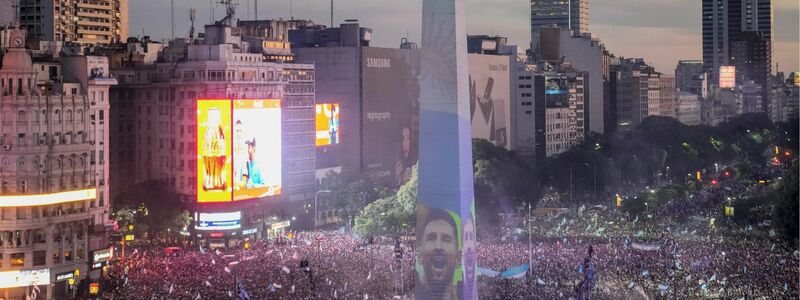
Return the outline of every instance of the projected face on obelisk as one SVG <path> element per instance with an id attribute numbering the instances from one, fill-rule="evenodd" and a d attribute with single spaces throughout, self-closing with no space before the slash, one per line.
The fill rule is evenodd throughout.
<path id="1" fill-rule="evenodd" d="M 422 273 L 419 284 L 424 292 L 424 299 L 451 299 L 456 295 L 453 284 L 455 272 L 460 259 L 459 250 L 459 236 L 456 222 L 450 214 L 444 210 L 435 208 L 429 210 L 418 235 L 421 237 L 418 261 L 422 267 Z"/>

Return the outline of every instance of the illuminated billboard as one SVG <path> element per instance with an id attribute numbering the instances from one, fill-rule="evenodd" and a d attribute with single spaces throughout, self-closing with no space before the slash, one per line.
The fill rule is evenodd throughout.
<path id="1" fill-rule="evenodd" d="M 234 130 L 233 147 L 234 151 L 233 156 L 234 179 L 233 200 L 236 201 L 277 195 L 281 194 L 282 147 L 281 130 L 281 113 L 280 100 L 247 100 L 239 99 L 234 101 L 233 118 Z"/>
<path id="2" fill-rule="evenodd" d="M 241 219 L 242 215 L 240 210 L 235 212 L 217 213 L 196 213 L 195 219 L 198 221 L 194 229 L 201 230 L 232 230 L 241 228 Z"/>
<path id="3" fill-rule="evenodd" d="M 719 73 L 719 87 L 722 88 L 731 88 L 729 89 L 735 88 L 736 84 L 736 66 L 721 66 Z"/>
<path id="4" fill-rule="evenodd" d="M 40 270 L 23 270 L 0 272 L 0 288 L 6 288 L 21 287 L 33 285 L 45 285 L 50 284 L 50 269 L 42 269 Z"/>
<path id="5" fill-rule="evenodd" d="M 545 76 L 545 104 L 547 108 L 563 108 L 569 106 L 568 78 L 561 76 Z"/>
<path id="6" fill-rule="evenodd" d="M 232 162 L 231 153 L 231 116 L 232 105 L 230 100 L 203 100 L 197 102 L 197 157 L 197 196 L 198 202 L 230 202 L 232 198 L 232 189 L 230 185 L 233 175 L 230 171 Z"/>
<path id="7" fill-rule="evenodd" d="M 96 198 L 96 189 L 85 189 L 81 190 L 47 194 L 27 195 L 16 195 L 0 196 L 0 207 L 38 206 L 43 205 L 48 205 L 87 200 L 92 200 Z"/>
<path id="8" fill-rule="evenodd" d="M 201 203 L 230 202 L 270 196 L 280 195 L 282 190 L 281 181 L 282 165 L 281 112 L 280 99 L 228 99 L 224 100 L 197 100 L 197 201 Z"/>
<path id="9" fill-rule="evenodd" d="M 338 103 L 324 103 L 322 104 L 316 104 L 315 110 L 316 136 L 315 138 L 316 142 L 316 146 L 323 146 L 340 143 L 339 120 L 340 122 L 340 111 Z"/>

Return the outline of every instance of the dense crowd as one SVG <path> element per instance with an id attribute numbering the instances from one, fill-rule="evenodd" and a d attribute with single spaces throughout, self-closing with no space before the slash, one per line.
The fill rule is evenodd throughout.
<path id="1" fill-rule="evenodd" d="M 252 299 L 390 299 L 399 292 L 399 265 L 394 258 L 394 242 L 377 240 L 370 245 L 345 235 L 330 233 L 298 233 L 293 239 L 270 242 L 253 242 L 248 251 L 239 246 L 234 250 L 194 250 L 175 256 L 165 254 L 157 247 L 142 248 L 115 267 L 111 275 L 116 299 L 230 299 L 238 297 L 236 282 L 237 276 Z M 403 273 L 411 274 L 413 259 L 407 255 L 402 261 Z M 404 288 L 408 292 L 413 278 L 406 274 Z M 308 260 L 308 272 L 300 268 L 300 261 Z"/>
<path id="2" fill-rule="evenodd" d="M 569 299 L 580 295 L 579 286 L 589 287 L 592 299 L 688 299 L 711 298 L 740 299 L 800 299 L 800 252 L 760 228 L 744 227 L 739 225 L 717 226 L 712 219 L 721 218 L 721 211 L 710 213 L 729 197 L 758 193 L 764 188 L 754 184 L 730 182 L 723 186 L 708 187 L 690 196 L 673 199 L 652 215 L 632 216 L 616 208 L 599 205 L 550 210 L 547 214 L 534 216 L 529 228 L 523 217 L 517 223 L 509 222 L 497 237 L 481 237 L 478 247 L 478 265 L 483 269 L 500 271 L 531 262 L 531 267 L 523 278 L 481 277 L 479 281 L 480 299 Z M 267 241 L 250 241 L 248 247 L 241 244 L 227 249 L 210 249 L 184 245 L 185 252 L 177 256 L 165 254 L 162 247 L 141 245 L 124 260 L 115 264 L 110 274 L 115 299 L 236 299 L 238 281 L 246 289 L 251 299 L 403 299 L 412 297 L 415 280 L 413 238 L 406 238 L 402 260 L 395 260 L 395 239 L 360 240 L 340 232 L 307 232 L 294 234 L 292 239 L 281 238 Z M 586 285 L 587 271 L 593 275 L 590 284 Z M 592 272 L 587 270 L 589 255 Z M 674 217 L 682 218 L 682 222 L 675 222 Z M 308 262 L 308 267 L 301 266 L 301 262 Z"/>
<path id="3" fill-rule="evenodd" d="M 560 238 L 535 235 L 530 254 L 527 241 L 514 242 L 486 241 L 479 245 L 479 266 L 494 270 L 504 270 L 532 260 L 532 268 L 523 279 L 480 277 L 480 299 L 567 299 L 575 296 L 586 271 L 582 266 L 589 246 L 593 247 L 593 260 L 597 269 L 592 295 L 595 299 L 682 298 L 798 298 L 799 253 L 791 253 L 763 238 L 724 238 L 706 234 L 675 234 L 663 235 L 662 240 L 651 239 L 652 244 L 660 246 L 659 250 L 639 250 L 631 246 L 636 240 L 648 238 L 596 236 Z M 300 234 L 290 242 L 254 242 L 249 250 L 205 251 L 189 251 L 179 256 L 166 255 L 157 247 L 142 247 L 115 268 L 111 275 L 116 283 L 114 294 L 117 299 L 233 299 L 237 298 L 236 277 L 240 278 L 252 299 L 390 299 L 413 290 L 413 251 L 406 251 L 402 263 L 403 277 L 402 292 L 399 283 L 398 264 L 394 261 L 393 241 L 376 241 L 372 246 L 348 236 L 330 232 Z M 302 270 L 299 263 L 308 259 L 311 276 Z"/>

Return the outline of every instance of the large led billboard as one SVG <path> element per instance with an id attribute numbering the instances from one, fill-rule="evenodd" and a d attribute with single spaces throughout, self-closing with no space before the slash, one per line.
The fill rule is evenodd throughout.
<path id="1" fill-rule="evenodd" d="M 202 203 L 228 202 L 280 195 L 282 188 L 281 179 L 282 169 L 281 108 L 279 99 L 225 99 L 223 100 L 197 100 L 197 202 Z"/>
<path id="2" fill-rule="evenodd" d="M 719 73 L 719 87 L 729 89 L 735 88 L 736 84 L 736 66 L 721 66 Z"/>
<path id="3" fill-rule="evenodd" d="M 545 102 L 547 108 L 561 108 L 569 106 L 569 99 L 568 78 L 560 76 L 545 76 Z"/>
<path id="4" fill-rule="evenodd" d="M 198 230 L 229 230 L 241 228 L 241 220 L 242 216 L 241 211 L 234 211 L 236 212 L 214 213 L 195 213 L 195 218 L 197 221 L 195 228 Z"/>
<path id="5" fill-rule="evenodd" d="M 338 103 L 322 103 L 320 104 L 316 104 L 315 109 L 316 146 L 325 146 L 340 143 L 340 128 L 339 124 L 340 118 L 340 111 Z"/>
<path id="6" fill-rule="evenodd" d="M 469 77 L 471 134 L 473 138 L 484 139 L 499 147 L 511 148 L 510 118 L 511 114 L 510 87 L 510 58 L 506 56 L 469 54 Z"/>

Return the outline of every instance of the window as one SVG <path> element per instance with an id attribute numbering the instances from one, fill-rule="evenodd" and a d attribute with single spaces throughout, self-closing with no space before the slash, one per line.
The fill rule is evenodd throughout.
<path id="1" fill-rule="evenodd" d="M 25 253 L 14 253 L 12 254 L 10 260 L 12 268 L 13 267 L 23 267 L 25 262 Z"/>
<path id="2" fill-rule="evenodd" d="M 33 265 L 36 266 L 41 266 L 46 264 L 46 251 L 42 250 L 40 251 L 34 251 L 33 256 Z"/>
<path id="3" fill-rule="evenodd" d="M 72 114 L 72 110 L 67 110 L 66 113 L 65 117 L 65 121 L 70 122 L 71 122 L 73 117 Z"/>

